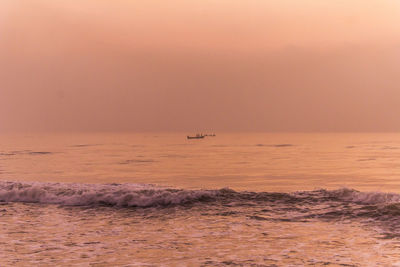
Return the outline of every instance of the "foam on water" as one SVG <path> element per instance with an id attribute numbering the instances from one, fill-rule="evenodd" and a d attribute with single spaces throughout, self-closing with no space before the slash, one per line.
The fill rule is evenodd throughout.
<path id="1" fill-rule="evenodd" d="M 393 193 L 377 192 L 361 192 L 356 190 L 345 188 L 340 189 L 328 191 L 329 190 L 323 190 L 327 195 L 346 201 L 363 204 L 368 204 L 372 205 L 377 204 L 391 204 L 400 203 L 400 194 Z"/>
<path id="2" fill-rule="evenodd" d="M 7 202 L 22 202 L 52 204 L 84 206 L 93 205 L 104 205 L 122 207 L 141 207 L 162 206 L 184 204 L 204 200 L 216 195 L 219 191 L 205 190 L 180 190 L 158 187 L 146 184 L 88 184 L 66 183 L 56 183 L 26 182 L 22 183 L 18 182 L 0 182 L 0 201 Z"/>
<path id="3" fill-rule="evenodd" d="M 5 202 L 26 202 L 35 203 L 85 206 L 90 205 L 105 205 L 121 207 L 142 207 L 176 205 L 200 202 L 202 203 L 216 201 L 226 203 L 247 204 L 251 202 L 260 204 L 270 202 L 278 202 L 284 204 L 292 204 L 329 203 L 333 201 L 365 205 L 387 205 L 400 203 L 400 194 L 377 192 L 361 192 L 356 190 L 345 188 L 334 190 L 328 190 L 302 191 L 291 193 L 259 192 L 239 192 L 226 188 L 215 190 L 189 190 L 161 187 L 149 184 L 119 184 L 115 183 L 111 184 L 56 183 L 0 181 L 0 201 Z"/>
<path id="4" fill-rule="evenodd" d="M 143 264 L 168 262 L 171 266 L 189 258 L 191 265 L 198 266 L 268 264 L 272 266 L 278 262 L 288 266 L 303 265 L 326 265 L 333 264 L 366 266 L 367 261 L 393 263 L 397 256 L 393 250 L 400 235 L 398 220 L 400 216 L 400 194 L 373 192 L 361 192 L 351 189 L 301 191 L 289 193 L 235 191 L 227 188 L 216 190 L 189 190 L 161 187 L 149 184 L 97 184 L 20 182 L 0 182 L 0 201 L 6 202 L 0 211 L 0 216 L 5 223 L 1 224 L 0 230 L 10 235 L 9 243 L 20 238 L 19 234 L 29 233 L 29 238 L 23 241 L 28 252 L 24 261 L 43 261 L 42 255 L 50 253 L 61 262 L 66 260 L 64 252 L 68 251 L 71 260 L 92 262 L 91 257 L 101 259 L 105 253 L 116 253 L 115 262 L 108 257 L 99 262 L 122 266 L 133 258 L 143 260 Z M 0 262 L 10 263 L 19 256 L 4 246 L 2 254 L 9 255 Z M 49 232 L 47 240 L 43 241 L 43 232 Z M 122 254 L 110 250 L 117 246 Z M 371 253 L 371 244 L 379 247 Z M 88 256 L 83 259 L 79 257 L 83 252 Z M 317 239 L 319 243 L 318 248 L 313 247 Z M 352 253 L 354 245 L 358 253 Z M 37 204 L 22 204 L 17 202 L 32 203 Z M 10 245 L 19 248 L 17 243 Z M 26 221 L 27 213 L 30 219 Z"/>
<path id="5" fill-rule="evenodd" d="M 394 193 L 372 192 L 362 192 L 346 188 L 334 190 L 327 190 L 301 191 L 290 193 L 260 192 L 239 192 L 226 188 L 215 190 L 189 190 L 161 187 L 149 184 L 90 184 L 68 183 L 19 182 L 5 181 L 0 183 L 0 202 L 10 203 L 15 202 L 46 204 L 55 204 L 63 206 L 82 206 L 94 208 L 106 206 L 112 208 L 154 208 L 147 211 L 157 217 L 164 208 L 171 207 L 200 210 L 205 214 L 232 218 L 239 217 L 254 221 L 283 222 L 315 222 L 319 221 L 330 222 L 352 221 L 368 224 L 383 230 L 381 234 L 386 238 L 395 238 L 400 237 L 400 227 L 398 223 L 400 216 L 400 195 Z"/>

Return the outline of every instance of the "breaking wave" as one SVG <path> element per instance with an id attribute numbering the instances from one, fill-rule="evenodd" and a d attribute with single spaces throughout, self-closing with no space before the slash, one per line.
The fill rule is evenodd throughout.
<path id="1" fill-rule="evenodd" d="M 380 204 L 393 204 L 400 203 L 400 194 L 393 193 L 375 192 L 361 192 L 353 189 L 343 188 L 336 190 L 329 191 L 327 190 L 322 190 L 325 194 L 340 200 L 352 202 L 359 204 L 371 205 Z"/>
<path id="2" fill-rule="evenodd" d="M 0 181 L 0 202 L 20 202 L 67 205 L 76 206 L 90 206 L 103 205 L 121 207 L 151 207 L 216 202 L 226 205 L 262 205 L 266 206 L 270 203 L 277 203 L 294 206 L 299 205 L 306 205 L 325 204 L 334 202 L 339 203 L 359 205 L 385 205 L 400 204 L 400 194 L 376 192 L 361 192 L 356 190 L 344 188 L 335 190 L 325 190 L 303 191 L 291 193 L 257 192 L 237 192 L 227 188 L 216 190 L 189 190 L 168 188 L 147 184 L 96 184 L 62 183 L 24 182 Z"/>
<path id="3" fill-rule="evenodd" d="M 5 202 L 23 202 L 32 203 L 55 204 L 78 206 L 91 206 L 102 205 L 122 207 L 143 207 L 162 206 L 186 204 L 212 199 L 220 191 L 204 190 L 181 190 L 166 188 L 162 188 L 151 185 L 133 184 L 76 184 L 70 183 L 10 182 L 0 182 L 0 201 Z"/>

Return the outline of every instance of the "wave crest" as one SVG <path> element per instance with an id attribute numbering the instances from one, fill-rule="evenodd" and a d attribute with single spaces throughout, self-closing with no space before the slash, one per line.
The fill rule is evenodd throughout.
<path id="1" fill-rule="evenodd" d="M 210 200 L 220 192 L 216 190 L 181 190 L 155 187 L 151 185 L 131 184 L 78 184 L 56 183 L 38 183 L 0 182 L 0 201 L 7 202 L 22 202 L 69 205 L 78 206 L 104 205 L 122 207 L 147 207 L 158 206 L 179 205 Z"/>
<path id="2" fill-rule="evenodd" d="M 362 192 L 352 189 L 344 188 L 339 189 L 330 191 L 324 190 L 325 194 L 343 201 L 354 202 L 354 203 L 374 205 L 375 204 L 387 204 L 400 203 L 400 194 L 393 193 L 375 192 Z"/>
<path id="3" fill-rule="evenodd" d="M 345 188 L 334 190 L 321 190 L 297 192 L 293 193 L 255 192 L 237 192 L 228 188 L 216 190 L 189 190 L 168 188 L 145 184 L 92 184 L 25 182 L 18 182 L 4 181 L 0 183 L 0 202 L 20 202 L 67 205 L 76 206 L 90 206 L 103 205 L 121 207 L 161 207 L 173 205 L 180 205 L 209 202 L 218 202 L 222 204 L 233 203 L 238 206 L 252 204 L 256 204 L 262 206 L 267 206 L 271 203 L 279 203 L 290 207 L 298 205 L 313 205 L 317 203 L 332 202 L 350 202 L 355 204 L 368 205 L 388 205 L 400 203 L 400 195 L 393 193 L 371 192 L 362 192 L 351 189 Z"/>

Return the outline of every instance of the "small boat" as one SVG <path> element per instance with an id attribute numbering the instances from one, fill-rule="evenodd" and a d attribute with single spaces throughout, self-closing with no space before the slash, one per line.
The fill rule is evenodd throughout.
<path id="1" fill-rule="evenodd" d="M 194 136 L 187 136 L 187 139 L 201 139 L 205 137 L 205 136 L 201 134 L 197 134 Z"/>

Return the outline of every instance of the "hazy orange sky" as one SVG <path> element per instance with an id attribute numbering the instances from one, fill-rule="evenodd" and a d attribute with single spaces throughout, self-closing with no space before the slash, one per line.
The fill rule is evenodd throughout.
<path id="1" fill-rule="evenodd" d="M 400 0 L 180 0 L 111 0 L 2 0 L 0 4 L 0 132 L 25 131 L 196 131 L 202 130 L 221 131 L 400 131 Z"/>

